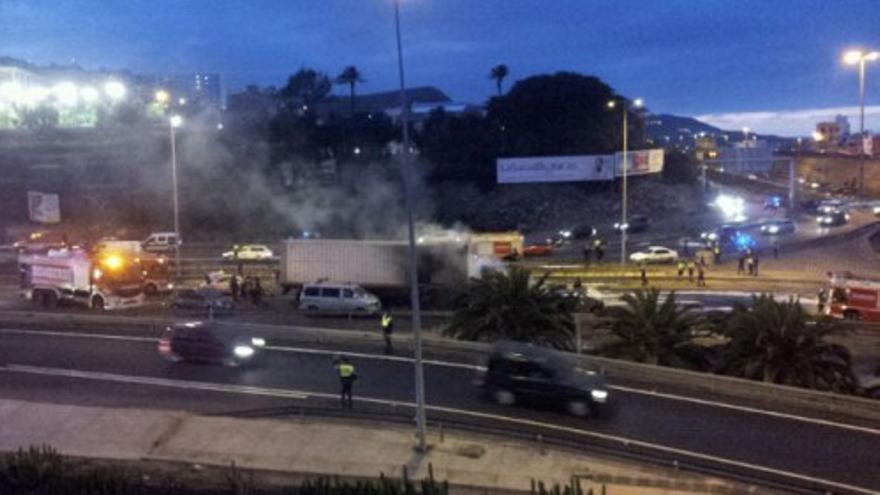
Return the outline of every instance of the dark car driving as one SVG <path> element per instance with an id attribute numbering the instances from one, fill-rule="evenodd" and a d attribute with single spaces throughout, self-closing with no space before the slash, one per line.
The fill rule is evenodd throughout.
<path id="1" fill-rule="evenodd" d="M 237 366 L 254 361 L 265 343 L 264 339 L 252 336 L 248 333 L 232 326 L 218 324 L 213 322 L 191 322 L 167 327 L 163 335 L 159 340 L 158 349 L 161 355 L 171 362 L 194 362 L 220 364 L 228 366 Z"/>
<path id="2" fill-rule="evenodd" d="M 573 415 L 581 417 L 598 416 L 601 408 L 608 402 L 608 392 L 603 375 L 579 366 L 563 353 L 549 349 L 521 343 L 505 342 L 496 345 L 489 356 L 486 369 L 478 378 L 477 383 L 487 396 L 499 404 L 507 406 L 517 404 L 559 407 Z"/>
<path id="3" fill-rule="evenodd" d="M 649 219 L 644 215 L 633 215 L 628 218 L 626 223 L 622 224 L 618 223 L 614 223 L 614 230 L 619 232 L 625 230 L 629 233 L 639 233 L 648 230 L 649 226 Z"/>

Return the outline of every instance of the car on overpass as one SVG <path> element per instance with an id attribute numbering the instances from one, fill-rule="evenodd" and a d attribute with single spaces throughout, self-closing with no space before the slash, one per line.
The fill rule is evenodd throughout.
<path id="1" fill-rule="evenodd" d="M 269 260 L 273 259 L 274 254 L 268 246 L 261 244 L 246 244 L 239 246 L 235 246 L 232 250 L 222 253 L 222 259 L 229 261 L 235 260 L 250 261 Z"/>
<path id="2" fill-rule="evenodd" d="M 763 223 L 760 228 L 760 232 L 765 235 L 778 235 L 794 233 L 796 229 L 794 220 L 788 219 L 774 219 Z"/>
<path id="3" fill-rule="evenodd" d="M 644 232 L 648 230 L 650 224 L 648 218 L 644 215 L 633 215 L 628 218 L 626 222 L 622 224 L 618 222 L 614 224 L 614 230 L 618 232 L 637 233 Z"/>
<path id="4" fill-rule="evenodd" d="M 237 327 L 226 324 L 199 321 L 167 326 L 158 343 L 158 351 L 164 358 L 173 363 L 184 362 L 218 364 L 229 366 L 238 366 L 255 361 L 265 345 L 265 339 L 251 335 L 247 332 Z"/>
<path id="5" fill-rule="evenodd" d="M 850 215 L 846 212 L 842 210 L 836 210 L 829 213 L 820 215 L 816 220 L 820 227 L 828 227 L 841 226 L 847 224 L 850 219 Z"/>
<path id="6" fill-rule="evenodd" d="M 502 342 L 495 345 L 489 355 L 485 370 L 478 375 L 476 382 L 486 396 L 500 405 L 509 406 L 516 404 L 562 408 L 570 414 L 580 417 L 597 417 L 608 403 L 609 395 L 604 376 L 596 371 L 584 368 L 567 355 L 551 349 L 522 343 Z"/>
<path id="7" fill-rule="evenodd" d="M 679 256 L 677 251 L 661 246 L 651 246 L 641 251 L 630 254 L 630 260 L 637 263 L 673 263 L 678 260 Z"/>

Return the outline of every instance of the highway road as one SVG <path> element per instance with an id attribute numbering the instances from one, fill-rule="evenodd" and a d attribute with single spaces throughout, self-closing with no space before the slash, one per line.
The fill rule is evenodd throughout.
<path id="1" fill-rule="evenodd" d="M 683 463 L 723 465 L 730 471 L 756 473 L 790 482 L 812 484 L 821 480 L 825 489 L 842 493 L 873 493 L 880 490 L 880 425 L 847 425 L 783 414 L 774 414 L 702 400 L 660 395 L 622 386 L 613 390 L 613 407 L 604 418 L 576 419 L 557 411 L 505 408 L 485 401 L 471 385 L 476 368 L 470 363 L 432 360 L 425 370 L 429 420 L 456 423 L 466 422 L 530 436 L 539 434 L 590 449 L 616 450 L 634 455 L 647 452 L 668 460 L 677 459 Z M 147 330 L 80 330 L 57 332 L 49 328 L 34 330 L 0 329 L 0 397 L 16 399 L 120 407 L 151 407 L 181 409 L 214 414 L 295 416 L 300 407 L 334 407 L 338 384 L 331 361 L 340 350 L 315 347 L 287 347 L 269 340 L 269 348 L 260 363 L 242 368 L 166 363 L 156 352 L 156 335 Z M 412 367 L 409 358 L 373 354 L 369 349 L 347 348 L 361 378 L 356 386 L 356 412 L 392 415 L 411 415 L 408 404 L 413 402 Z"/>

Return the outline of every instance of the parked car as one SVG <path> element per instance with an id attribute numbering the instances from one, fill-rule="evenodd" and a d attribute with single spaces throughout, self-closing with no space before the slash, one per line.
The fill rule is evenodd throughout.
<path id="1" fill-rule="evenodd" d="M 485 371 L 480 373 L 475 381 L 486 396 L 501 405 L 510 406 L 515 404 L 560 407 L 570 414 L 581 417 L 598 416 L 608 402 L 609 394 L 603 374 L 584 368 L 564 354 L 548 348 L 513 342 L 502 342 L 494 346 L 489 356 Z"/>
<path id="2" fill-rule="evenodd" d="M 796 229 L 794 221 L 790 219 L 775 219 L 763 223 L 760 228 L 761 233 L 765 235 L 777 235 L 793 233 Z"/>
<path id="3" fill-rule="evenodd" d="M 838 200 L 825 200 L 820 202 L 817 208 L 818 213 L 827 215 L 828 214 L 832 214 L 838 211 L 847 211 L 847 205 L 844 201 Z"/>
<path id="4" fill-rule="evenodd" d="M 175 232 L 160 232 L 151 234 L 142 242 L 142 246 L 145 251 L 152 252 L 166 252 L 174 250 L 175 247 L 181 245 L 182 242 Z"/>
<path id="5" fill-rule="evenodd" d="M 171 296 L 168 301 L 168 306 L 173 309 L 210 311 L 219 312 L 231 312 L 234 308 L 234 302 L 232 298 L 220 290 L 213 288 L 206 287 L 197 289 L 178 289 L 173 291 Z"/>
<path id="6" fill-rule="evenodd" d="M 593 226 L 586 224 L 581 224 L 568 229 L 559 230 L 559 236 L 566 240 L 573 240 L 586 239 L 597 235 L 597 231 Z"/>
<path id="7" fill-rule="evenodd" d="M 356 284 L 344 283 L 340 284 L 324 282 L 304 285 L 299 297 L 299 309 L 314 312 L 377 314 L 381 309 L 381 304 L 379 298 Z"/>
<path id="8" fill-rule="evenodd" d="M 14 242 L 13 247 L 16 252 L 20 254 L 25 253 L 45 253 L 51 250 L 64 249 L 71 246 L 66 235 L 61 233 L 36 231 L 29 234 L 27 238 Z"/>
<path id="9" fill-rule="evenodd" d="M 274 255 L 272 251 L 268 246 L 260 244 L 247 244 L 235 247 L 232 250 L 221 253 L 224 260 L 265 260 L 272 259 Z"/>
<path id="10" fill-rule="evenodd" d="M 678 260 L 679 257 L 677 252 L 671 249 L 661 246 L 650 246 L 644 250 L 633 253 L 629 256 L 631 261 L 639 263 L 672 263 Z"/>
<path id="11" fill-rule="evenodd" d="M 237 366 L 255 361 L 265 345 L 265 340 L 236 327 L 214 322 L 191 322 L 167 327 L 158 344 L 159 353 L 168 360 L 175 363 L 180 362 L 211 363 L 229 366 Z"/>
<path id="12" fill-rule="evenodd" d="M 817 223 L 822 227 L 829 227 L 845 225 L 850 220 L 850 215 L 844 211 L 837 210 L 826 214 L 820 215 L 817 219 Z"/>
<path id="13" fill-rule="evenodd" d="M 643 215 L 633 215 L 628 218 L 626 223 L 622 224 L 618 222 L 614 224 L 614 230 L 619 232 L 625 230 L 630 233 L 637 233 L 646 231 L 649 226 L 649 221 L 647 217 Z"/>

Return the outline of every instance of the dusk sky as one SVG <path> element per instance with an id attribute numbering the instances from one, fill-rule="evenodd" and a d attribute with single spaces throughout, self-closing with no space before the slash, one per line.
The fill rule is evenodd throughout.
<path id="1" fill-rule="evenodd" d="M 858 81 L 856 69 L 841 64 L 841 53 L 849 47 L 864 46 L 880 49 L 880 3 L 876 0 L 597 1 L 575 0 L 402 0 L 402 20 L 408 85 L 436 85 L 457 101 L 482 102 L 495 91 L 487 73 L 495 64 L 506 63 L 512 72 L 506 87 L 529 75 L 565 70 L 597 75 L 626 96 L 643 97 L 651 111 L 703 117 L 708 122 L 735 129 L 747 126 L 760 132 L 807 135 L 817 121 L 840 111 L 852 115 L 850 123 L 857 127 Z M 0 0 L 2 54 L 41 64 L 75 62 L 86 68 L 128 69 L 142 73 L 218 72 L 231 92 L 251 83 L 282 85 L 288 75 L 304 64 L 335 75 L 346 65 L 355 64 L 366 77 L 361 92 L 394 89 L 397 80 L 392 0 L 129 0 Z M 880 130 L 880 61 L 868 66 L 867 100 L 870 126 Z"/>

